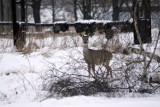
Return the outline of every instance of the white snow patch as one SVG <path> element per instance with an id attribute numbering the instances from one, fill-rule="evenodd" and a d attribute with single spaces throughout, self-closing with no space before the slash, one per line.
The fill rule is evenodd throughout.
<path id="1" fill-rule="evenodd" d="M 151 106 L 155 107 L 159 107 L 160 103 L 159 99 L 158 97 L 152 98 L 137 98 L 139 99 L 131 98 L 110 98 L 96 97 L 88 97 L 82 96 L 78 96 L 76 97 L 72 97 L 64 98 L 59 100 L 53 99 L 46 100 L 41 102 L 33 102 L 19 103 L 3 105 L 3 107 L 35 107 L 52 107 L 50 106 L 59 107 L 91 107 L 98 107 L 96 106 L 104 107 L 108 106 L 109 107 L 151 107 Z"/>

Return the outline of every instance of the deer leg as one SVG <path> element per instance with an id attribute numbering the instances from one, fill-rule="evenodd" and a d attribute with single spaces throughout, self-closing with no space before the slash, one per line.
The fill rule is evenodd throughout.
<path id="1" fill-rule="evenodd" d="M 107 76 L 110 75 L 112 79 L 113 76 L 112 75 L 112 70 L 110 66 L 107 66 Z"/>
<path id="2" fill-rule="evenodd" d="M 96 77 L 95 68 L 95 64 L 92 64 L 92 67 L 93 77 Z"/>
<path id="3" fill-rule="evenodd" d="M 88 65 L 88 69 L 89 77 L 91 77 L 91 73 L 90 69 L 90 67 L 91 69 L 90 64 L 86 64 Z"/>
<path id="4" fill-rule="evenodd" d="M 110 66 L 109 67 L 109 62 L 105 62 L 107 63 L 104 63 L 105 68 L 107 69 L 107 73 L 106 77 L 110 75 L 112 79 L 112 70 Z"/>

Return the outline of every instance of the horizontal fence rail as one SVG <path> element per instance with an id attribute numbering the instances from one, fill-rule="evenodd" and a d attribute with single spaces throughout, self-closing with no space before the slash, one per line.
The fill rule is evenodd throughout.
<path id="1" fill-rule="evenodd" d="M 74 27 L 77 33 L 87 32 L 92 33 L 96 31 L 96 30 L 100 30 L 100 32 L 106 32 L 108 30 L 112 30 L 113 26 L 114 27 L 118 29 L 121 29 L 122 33 L 125 29 L 125 32 L 129 32 L 133 31 L 133 27 L 133 23 L 126 21 L 113 21 L 97 20 L 84 20 L 80 21 L 76 21 L 75 23 L 65 22 L 67 21 L 61 21 L 48 24 L 44 23 L 32 23 L 18 22 L 17 20 L 16 25 L 17 28 L 15 28 L 20 30 L 20 29 L 24 31 L 26 30 L 25 27 L 36 27 L 34 28 L 41 27 L 53 27 L 52 31 L 55 33 L 60 33 L 60 31 L 65 32 L 69 30 L 69 27 Z M 12 26 L 12 22 L 0 22 L 0 26 Z M 132 30 L 130 30 L 131 28 Z M 37 30 L 36 32 L 38 32 Z"/>
<path id="2" fill-rule="evenodd" d="M 49 24 L 43 23 L 28 23 L 22 22 L 18 22 L 16 23 L 20 25 L 31 26 L 36 26 L 49 27 L 62 24 L 65 24 L 69 26 L 73 26 L 78 23 L 84 24 L 88 24 L 88 25 L 93 23 L 97 24 L 102 23 L 103 25 L 110 24 L 112 26 L 123 25 L 127 25 L 125 24 L 130 25 L 131 23 L 127 21 L 114 21 L 110 22 L 98 21 L 90 21 L 86 22 L 88 21 L 84 22 L 82 21 L 78 21 L 74 23 L 62 22 L 63 23 L 57 22 Z M 0 26 L 7 25 L 12 25 L 12 22 L 0 22 Z"/>

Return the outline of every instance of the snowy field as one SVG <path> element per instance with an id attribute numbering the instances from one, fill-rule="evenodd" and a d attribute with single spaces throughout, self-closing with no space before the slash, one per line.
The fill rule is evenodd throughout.
<path id="1" fill-rule="evenodd" d="M 87 70 L 86 72 L 87 66 L 83 61 L 82 46 L 82 41 L 80 37 L 75 37 L 71 39 L 68 35 L 65 37 L 56 37 L 58 38 L 49 37 L 42 40 L 40 38 L 39 40 L 32 38 L 32 43 L 38 44 L 39 48 L 34 49 L 28 53 L 23 53 L 17 52 L 13 46 L 11 39 L 7 39 L 1 38 L 0 41 L 0 107 L 52 107 L 50 106 L 59 107 L 90 107 L 88 106 L 97 107 L 97 106 L 106 107 L 152 107 L 150 106 L 156 107 L 160 107 L 160 94 L 142 94 L 132 93 L 125 95 L 120 98 L 109 98 L 102 95 L 88 96 L 81 96 L 69 97 L 60 99 L 52 98 L 44 100 L 45 93 L 42 89 L 42 78 L 45 73 L 50 69 L 52 64 L 59 70 L 65 72 L 77 73 L 87 75 Z M 107 49 L 114 52 L 116 48 L 113 50 L 111 46 L 117 47 L 115 45 L 119 46 L 119 44 L 124 47 L 133 43 L 133 39 L 130 33 L 126 35 L 122 34 L 123 36 L 120 35 L 118 41 L 115 37 L 114 43 L 113 41 L 108 41 L 102 37 L 92 37 L 90 43 L 89 47 L 99 49 L 103 47 L 103 45 L 98 46 L 99 43 L 106 43 L 111 44 Z M 125 65 L 125 60 L 135 56 L 136 55 L 130 56 L 125 56 L 119 53 L 114 53 L 114 57 L 111 63 L 111 68 L 115 69 L 122 65 Z M 154 43 L 145 47 L 147 47 L 148 51 L 153 51 Z M 156 53 L 160 55 L 159 52 L 159 44 Z M 74 70 L 79 67 L 83 69 Z M 122 42 L 117 45 L 117 41 Z M 153 67 L 158 67 L 155 63 Z M 28 38 L 27 42 L 31 42 Z M 81 62 L 81 65 L 76 62 Z M 101 38 L 103 39 L 96 39 Z"/>
<path id="2" fill-rule="evenodd" d="M 159 97 L 145 98 L 111 98 L 97 97 L 93 97 L 79 96 L 75 96 L 77 97 L 65 98 L 59 100 L 55 99 L 51 99 L 40 102 L 35 101 L 29 102 L 18 102 L 13 104 L 1 105 L 1 107 L 33 107 L 52 107 L 50 106 L 59 107 L 98 107 L 96 106 L 105 107 L 137 107 L 159 107 L 160 105 L 160 101 Z"/>

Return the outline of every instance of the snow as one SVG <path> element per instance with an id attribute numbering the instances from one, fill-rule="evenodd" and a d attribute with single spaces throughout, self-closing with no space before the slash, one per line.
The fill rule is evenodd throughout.
<path id="1" fill-rule="evenodd" d="M 40 61 L 39 60 L 43 60 L 42 59 L 42 57 L 41 56 L 31 55 L 29 59 L 28 56 L 20 55 L 17 53 L 18 54 L 14 53 L 16 54 L 9 53 L 5 53 L 7 54 L 3 54 L 3 56 L 0 62 L 1 63 L 1 67 L 0 68 L 2 72 L 7 72 L 7 71 L 9 72 L 19 70 L 24 70 L 28 71 L 30 69 L 35 69 L 33 70 L 38 71 L 42 69 L 43 68 L 39 68 L 39 66 L 43 66 L 43 64 L 38 62 Z M 40 59 L 38 60 L 35 59 Z"/>
<path id="2" fill-rule="evenodd" d="M 64 9 L 66 8 L 59 8 L 61 9 L 56 9 L 55 12 L 56 13 L 55 20 L 58 21 L 66 21 L 73 22 L 74 21 L 74 17 L 72 12 L 68 12 Z M 41 8 L 40 12 L 41 16 L 41 22 L 44 23 L 48 23 L 48 24 L 53 22 L 52 19 L 53 19 L 52 16 L 52 7 L 48 6 L 48 8 Z M 34 20 L 32 15 L 28 15 L 28 22 L 30 23 L 34 23 Z"/>
<path id="3" fill-rule="evenodd" d="M 113 21 L 107 20 L 96 20 L 90 19 L 92 20 L 79 20 L 74 23 L 84 23 L 82 24 L 88 23 L 88 24 L 96 22 L 94 23 L 101 23 L 105 24 Z"/>
<path id="4" fill-rule="evenodd" d="M 41 77 L 43 73 L 47 71 L 49 68 L 49 63 L 53 63 L 59 69 L 65 72 L 67 70 L 73 72 L 74 72 L 74 66 L 73 68 L 68 65 L 75 66 L 80 66 L 75 64 L 74 59 L 74 58 L 79 60 L 80 62 L 83 58 L 82 54 L 82 47 L 76 47 L 61 49 L 55 48 L 57 49 L 46 47 L 44 47 L 44 48 L 36 50 L 36 51 L 26 55 L 15 51 L 8 52 L 10 51 L 1 52 L 0 57 L 0 86 L 1 84 L 0 91 L 0 107 L 22 107 L 20 106 L 29 107 L 48 107 L 52 106 L 59 107 L 82 107 L 80 106 L 86 107 L 90 106 L 95 107 L 99 106 L 104 107 L 108 106 L 109 107 L 136 107 L 151 107 L 151 106 L 155 107 L 159 107 L 160 103 L 160 96 L 158 95 L 146 95 L 146 97 L 142 95 L 139 96 L 141 97 L 137 97 L 136 93 L 132 95 L 124 96 L 121 98 L 108 98 L 104 96 L 81 96 L 69 97 L 60 99 L 52 98 L 44 100 L 43 99 L 43 98 L 45 94 L 46 93 L 41 90 L 42 81 Z M 112 61 L 113 65 L 116 62 L 120 67 L 119 63 L 123 64 L 124 60 L 123 58 L 122 60 L 120 55 L 114 55 L 114 59 L 116 59 Z M 53 43 L 54 42 L 47 38 L 45 42 L 45 40 L 43 41 L 46 46 L 51 42 Z M 96 42 L 97 38 L 93 36 L 91 43 Z M 59 42 L 61 41 L 58 46 L 62 43 L 62 38 L 60 39 Z M 85 63 L 81 66 L 86 67 Z M 11 44 L 10 42 L 8 48 L 10 48 Z M 79 70 L 82 74 L 87 74 L 83 72 L 82 72 Z M 97 37 L 99 38 L 99 39 L 102 37 Z M 5 40 L 1 41 L 5 42 Z M 124 39 L 120 38 L 125 41 Z M 74 44 L 69 44 L 72 45 Z"/>
<path id="5" fill-rule="evenodd" d="M 54 22 L 54 24 L 64 24 L 68 22 L 66 21 L 58 21 Z"/>
<path id="6" fill-rule="evenodd" d="M 52 106 L 57 107 L 89 107 L 98 107 L 96 106 L 105 107 L 123 107 L 151 107 L 151 106 L 155 107 L 159 107 L 160 103 L 159 99 L 158 97 L 152 98 L 137 98 L 139 99 L 131 98 L 112 98 L 96 97 L 91 97 L 81 96 L 78 96 L 69 98 L 58 99 L 60 100 L 55 99 L 51 99 L 40 102 L 29 102 L 23 103 L 7 104 L 2 106 L 5 107 L 37 107 L 48 107 Z"/>
<path id="7" fill-rule="evenodd" d="M 108 106 L 109 107 L 159 107 L 160 105 L 160 95 L 139 95 L 136 93 L 130 93 L 132 94 L 122 96 L 122 98 L 110 98 L 103 96 L 105 95 L 99 96 L 80 96 L 61 98 L 62 99 L 52 98 L 43 100 L 45 96 L 46 92 L 42 90 L 42 78 L 43 74 L 47 72 L 50 68 L 50 63 L 54 64 L 56 68 L 64 72 L 73 72 L 75 73 L 75 68 L 82 66 L 82 69 L 77 70 L 76 73 L 80 73 L 86 76 L 87 72 L 83 70 L 87 68 L 87 65 L 83 62 L 82 47 L 82 40 L 78 37 L 71 38 L 70 36 L 66 35 L 64 36 L 66 37 L 46 38 L 42 40 L 38 40 L 34 39 L 33 41 L 39 45 L 44 45 L 39 49 L 37 49 L 29 54 L 25 54 L 17 52 L 16 51 L 13 45 L 13 39 L 0 39 L 0 107 L 50 107 L 52 106 L 57 107 L 88 107 L 90 106 L 95 107 L 99 106 L 104 107 Z M 133 34 L 126 34 L 122 33 L 110 40 L 106 40 L 104 35 L 95 36 L 89 39 L 90 41 L 89 47 L 92 49 L 99 49 L 103 48 L 103 45 L 107 43 L 107 49 L 114 52 L 115 51 L 112 46 L 116 47 L 120 46 L 125 47 L 129 46 L 133 46 Z M 114 58 L 111 62 L 111 66 L 117 68 L 122 67 L 120 66 L 126 65 L 125 61 L 126 59 L 130 60 L 138 56 L 133 55 L 131 56 L 123 56 L 119 53 L 118 55 L 114 54 Z M 48 10 L 44 10 L 43 14 L 42 22 L 50 23 L 52 19 L 47 19 L 50 14 Z M 99 23 L 104 22 L 106 23 L 111 21 L 105 21 L 88 20 L 84 21 L 77 21 L 84 23 L 91 23 L 95 22 Z M 149 45 L 145 45 L 143 46 L 149 50 L 146 51 L 153 51 L 154 43 Z M 76 64 L 78 63 L 74 60 L 81 61 L 82 65 Z M 151 67 L 155 65 L 155 69 L 158 65 L 153 63 Z M 159 47 L 155 53 L 159 54 Z M 155 29 L 152 31 L 156 32 L 159 30 Z M 157 39 L 153 38 L 153 42 Z M 139 68 L 137 66 L 136 72 Z M 64 23 L 62 20 L 60 23 Z M 135 46 L 133 47 L 140 48 Z"/>

